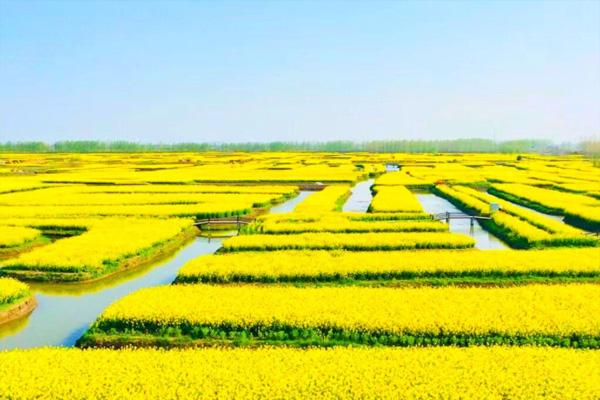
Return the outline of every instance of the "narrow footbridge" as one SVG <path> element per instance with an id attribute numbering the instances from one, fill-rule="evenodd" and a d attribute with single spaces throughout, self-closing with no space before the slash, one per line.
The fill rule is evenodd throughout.
<path id="1" fill-rule="evenodd" d="M 442 212 L 444 213 L 431 214 L 432 218 L 437 221 L 446 220 L 444 221 L 448 222 L 453 219 L 469 219 L 473 226 L 475 220 L 489 220 L 492 218 L 488 216 L 472 215 L 460 212 Z"/>
<path id="2" fill-rule="evenodd" d="M 245 225 L 249 224 L 255 220 L 249 217 L 232 216 L 230 217 L 219 217 L 211 218 L 199 219 L 195 221 L 194 226 L 197 226 L 202 229 L 210 229 L 214 224 L 215 226 L 222 225 L 236 225 L 238 230 L 240 229 L 241 225 Z"/>

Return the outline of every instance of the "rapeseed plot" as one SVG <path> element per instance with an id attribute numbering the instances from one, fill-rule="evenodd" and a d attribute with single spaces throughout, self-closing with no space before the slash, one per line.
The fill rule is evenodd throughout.
<path id="1" fill-rule="evenodd" d="M 541 188 L 528 185 L 516 184 L 494 184 L 491 188 L 494 194 L 505 196 L 510 200 L 541 208 L 541 211 L 547 211 L 561 214 L 568 211 L 573 206 L 578 206 L 600 207 L 600 201 L 592 197 L 578 194 L 562 192 L 557 190 Z"/>
<path id="2" fill-rule="evenodd" d="M 83 189 L 79 188 L 80 193 L 105 193 L 116 194 L 139 193 L 176 193 L 187 194 L 191 193 L 242 194 L 279 194 L 289 196 L 296 194 L 299 189 L 295 186 L 287 186 L 269 185 L 265 186 L 257 185 L 248 186 L 236 185 L 205 185 L 207 184 L 197 185 L 192 184 L 184 185 L 179 185 L 175 184 L 167 185 L 147 185 L 123 185 L 103 187 L 99 187 L 87 186 Z"/>
<path id="3" fill-rule="evenodd" d="M 375 181 L 375 186 L 382 186 L 389 185 L 394 186 L 398 185 L 411 186 L 426 186 L 431 185 L 435 182 L 413 177 L 404 171 L 397 171 L 384 174 L 378 177 Z"/>
<path id="4" fill-rule="evenodd" d="M 415 178 L 434 183 L 444 182 L 450 184 L 474 184 L 481 183 L 486 181 L 486 168 L 472 168 L 461 163 L 440 162 L 441 160 L 428 166 L 411 166 L 401 169 L 406 173 Z"/>
<path id="5" fill-rule="evenodd" d="M 52 173 L 40 173 L 37 180 L 45 184 L 117 184 L 121 185 L 164 184 L 226 183 L 232 184 L 243 183 L 261 184 L 268 183 L 278 184 L 285 183 L 321 182 L 330 183 L 351 183 L 364 178 L 369 174 L 382 172 L 383 166 L 376 160 L 364 164 L 362 169 L 358 169 L 351 158 L 333 161 L 338 155 L 330 153 L 322 153 L 311 155 L 303 153 L 285 153 L 282 158 L 271 153 L 231 153 L 227 155 L 220 153 L 166 153 L 155 157 L 150 155 L 142 157 L 119 154 L 106 155 L 102 158 L 96 155 L 76 154 L 69 160 L 65 158 L 58 160 L 49 157 L 36 160 L 35 165 L 27 165 L 20 155 L 8 154 L 8 158 L 20 163 L 20 167 L 14 171 L 24 173 L 33 170 L 41 172 L 47 167 Z"/>
<path id="6" fill-rule="evenodd" d="M 585 235 L 582 231 L 541 215 L 530 210 L 524 209 L 494 196 L 467 187 L 457 186 L 450 188 L 440 184 L 434 189 L 439 193 L 464 210 L 481 215 L 491 215 L 491 221 L 483 221 L 484 225 L 505 240 L 514 247 L 520 248 L 566 246 L 597 246 L 600 242 L 596 238 Z M 490 214 L 490 206 L 493 202 L 501 206 L 501 210 Z"/>
<path id="7" fill-rule="evenodd" d="M 552 186 L 559 190 L 576 193 L 582 193 L 600 199 L 600 182 L 580 182 L 576 183 L 572 183 L 556 184 Z"/>
<path id="8" fill-rule="evenodd" d="M 541 242 L 545 240 L 549 240 L 551 238 L 551 234 L 519 218 L 501 211 L 498 211 L 492 216 L 492 220 L 498 225 L 524 238 L 529 242 Z"/>
<path id="9" fill-rule="evenodd" d="M 42 206 L 38 207 L 26 206 L 20 206 L 0 207 L 0 218 L 13 218 L 17 217 L 28 218 L 74 218 L 97 217 L 157 217 L 161 218 L 170 217 L 194 217 L 199 218 L 232 216 L 249 214 L 252 210 L 253 204 L 245 201 L 237 201 L 233 200 L 219 203 L 179 204 L 133 205 L 105 205 L 87 206 L 83 205 L 75 206 L 68 205 L 56 206 Z"/>
<path id="10" fill-rule="evenodd" d="M 12 303 L 18 300 L 26 297 L 30 295 L 30 290 L 28 285 L 15 279 L 9 278 L 0 278 L 0 306 Z"/>
<path id="11" fill-rule="evenodd" d="M 584 232 L 576 228 L 570 226 L 564 223 L 548 217 L 532 210 L 517 206 L 509 202 L 492 195 L 466 187 L 457 186 L 453 189 L 468 194 L 488 203 L 496 203 L 500 205 L 502 210 L 503 211 L 528 222 L 529 223 L 552 234 L 559 234 L 570 235 L 574 237 L 583 235 Z"/>
<path id="12" fill-rule="evenodd" d="M 293 235 L 260 234 L 236 236 L 225 240 L 222 245 L 222 251 L 276 250 L 291 249 L 321 249 L 370 250 L 426 249 L 447 248 L 472 248 L 475 243 L 472 237 L 466 235 L 443 232 L 414 232 L 350 233 L 338 233 L 321 232 L 317 233 L 301 233 Z"/>
<path id="13" fill-rule="evenodd" d="M 48 187 L 49 185 L 42 183 L 38 178 L 34 177 L 19 177 L 3 176 L 0 180 L 0 194 L 23 191 L 32 190 Z"/>
<path id="14" fill-rule="evenodd" d="M 432 221 L 407 220 L 407 221 L 398 220 L 394 221 L 368 221 L 352 220 L 342 217 L 340 218 L 333 217 L 329 218 L 323 218 L 318 221 L 312 222 L 304 222 L 274 223 L 267 220 L 256 228 L 262 233 L 279 234 L 313 232 L 334 232 L 347 233 L 370 232 L 442 232 L 448 230 L 448 226 L 440 222 Z"/>
<path id="15" fill-rule="evenodd" d="M 338 211 L 340 210 L 344 200 L 350 195 L 350 187 L 345 185 L 335 185 L 333 186 L 329 186 L 320 191 L 313 193 L 310 195 L 297 205 L 294 211 L 298 213 L 318 213 L 323 212 Z"/>
<path id="16" fill-rule="evenodd" d="M 518 344 L 536 343 L 558 346 L 600 347 L 600 285 L 582 284 L 560 285 L 534 285 L 505 288 L 446 287 L 440 288 L 403 288 L 328 287 L 308 288 L 269 286 L 216 286 L 200 285 L 180 285 L 143 289 L 120 300 L 107 308 L 91 328 L 91 337 L 113 332 L 169 336 L 171 328 L 193 339 L 239 339 L 239 335 L 265 341 L 284 340 L 314 343 L 341 342 L 375 343 L 393 345 L 425 344 L 429 345 L 452 344 L 462 345 L 503 343 Z"/>
<path id="17" fill-rule="evenodd" d="M 38 238 L 42 234 L 39 230 L 31 228 L 15 226 L 0 226 L 0 249 L 5 248 L 9 248 L 19 246 Z"/>
<path id="18" fill-rule="evenodd" d="M 279 194 L 249 193 L 168 193 L 152 192 L 108 193 L 96 192 L 86 193 L 83 188 L 60 187 L 13 193 L 0 195 L 0 206 L 84 206 L 139 205 L 184 204 L 215 204 L 231 202 L 251 205 L 264 205 L 283 200 L 283 196 Z"/>
<path id="19" fill-rule="evenodd" d="M 74 273 L 70 279 L 65 275 L 57 275 L 62 278 L 77 280 L 99 276 L 116 270 L 130 259 L 139 256 L 150 256 L 152 252 L 161 250 L 161 245 L 180 236 L 179 241 L 183 241 L 192 234 L 192 220 L 182 219 L 163 220 L 159 219 L 109 218 L 101 219 L 78 220 L 84 224 L 85 232 L 79 235 L 59 240 L 51 244 L 36 249 L 5 261 L 0 261 L 0 272 L 35 279 L 48 279 L 50 276 L 42 273 Z M 66 219 L 65 224 L 73 223 Z"/>
<path id="20" fill-rule="evenodd" d="M 271 225 L 283 223 L 312 223 L 334 221 L 338 221 L 341 223 L 348 221 L 365 221 L 369 222 L 378 221 L 432 221 L 431 215 L 424 213 L 371 213 L 349 212 L 316 212 L 310 213 L 305 213 L 269 214 L 259 216 L 256 221 L 260 224 L 267 224 Z"/>
<path id="21" fill-rule="evenodd" d="M 423 209 L 417 198 L 404 186 L 383 186 L 379 187 L 375 186 L 374 190 L 375 194 L 370 205 L 369 210 L 372 212 L 423 212 Z"/>
<path id="22" fill-rule="evenodd" d="M 189 262 L 180 269 L 177 282 L 266 282 L 323 281 L 342 282 L 346 279 L 378 280 L 426 277 L 458 278 L 471 276 L 488 277 L 491 282 L 504 276 L 511 280 L 531 276 L 546 276 L 550 278 L 567 277 L 600 277 L 600 250 L 592 248 L 582 249 L 562 248 L 558 249 L 520 251 L 510 250 L 434 250 L 426 251 L 349 252 L 339 251 L 284 251 L 231 253 L 202 256 Z"/>
<path id="23" fill-rule="evenodd" d="M 81 185 L 53 187 L 31 191 L 22 191 L 0 195 L 0 217 L 9 218 L 19 217 L 26 218 L 74 218 L 92 216 L 124 216 L 137 217 L 141 216 L 164 217 L 189 217 L 206 218 L 248 214 L 255 208 L 264 208 L 283 201 L 297 193 L 296 187 L 291 187 L 284 191 L 282 187 L 275 188 L 275 193 L 262 193 L 262 188 L 257 192 L 225 186 L 221 187 L 222 192 L 199 192 L 171 191 L 134 191 L 131 186 L 125 186 L 127 192 L 119 192 L 120 187 L 116 185 L 110 189 Z M 137 185 L 138 189 L 151 187 L 156 189 L 171 188 L 167 185 Z M 186 185 L 176 185 L 179 188 Z M 189 185 L 192 189 L 196 185 Z"/>
<path id="24" fill-rule="evenodd" d="M 570 206 L 564 213 L 565 217 L 565 221 L 581 228 L 584 229 L 596 232 L 600 232 L 600 207 L 594 207 L 580 206 L 574 205 L 576 206 Z"/>
<path id="25" fill-rule="evenodd" d="M 434 192 L 440 194 L 461 209 L 465 209 L 475 214 L 485 216 L 489 216 L 490 212 L 490 208 L 489 204 L 469 194 L 458 191 L 451 187 L 444 185 L 436 185 L 434 191 Z"/>
<path id="26" fill-rule="evenodd" d="M 83 399 L 119 398 L 136 399 L 213 399 L 236 398 L 334 399 L 347 398 L 378 399 L 412 399 L 435 398 L 454 399 L 477 398 L 528 400 L 536 398 L 559 400 L 593 400 L 600 391 L 600 380 L 596 378 L 600 362 L 600 352 L 588 350 L 558 349 L 536 347 L 406 348 L 364 348 L 339 347 L 327 349 L 259 348 L 178 350 L 134 349 L 115 350 L 41 349 L 0 352 L 0 397 L 17 400 L 78 398 Z"/>
<path id="27" fill-rule="evenodd" d="M 581 228 L 593 231 L 600 231 L 600 200 L 591 196 L 579 194 L 562 192 L 557 190 L 541 188 L 527 185 L 513 184 L 495 184 L 490 188 L 490 192 L 504 198 L 539 210 L 546 213 L 565 215 L 565 222 L 570 223 Z"/>
<path id="28" fill-rule="evenodd" d="M 600 175 L 591 162 L 580 156 L 544 156 L 529 154 L 472 154 L 189 152 L 179 153 L 61 154 L 4 154 L 0 163 L 0 274 L 24 279 L 67 282 L 92 280 L 149 262 L 172 252 L 198 233 L 192 219 L 245 215 L 257 220 L 242 228 L 239 236 L 225 240 L 219 253 L 200 257 L 182 267 L 174 284 L 137 290 L 108 306 L 78 342 L 79 347 L 115 347 L 90 350 L 48 348 L 0 352 L 0 399 L 193 398 L 382 398 L 597 399 L 600 388 L 597 371 L 600 367 L 600 250 L 597 238 L 582 231 L 600 227 Z M 409 189 L 433 191 L 468 213 L 491 217 L 480 225 L 519 250 L 474 250 L 474 237 L 448 232 L 454 225 L 434 221 Z M 0 278 L 0 319 L 29 301 L 35 304 L 28 286 L 10 278 Z M 353 184 L 374 178 L 373 197 L 368 213 L 340 212 Z M 292 213 L 268 215 L 268 208 L 306 190 L 315 190 Z M 571 226 L 514 204 L 562 215 Z M 206 347 L 202 349 L 134 349 L 121 346 Z M 386 163 L 401 170 L 386 174 Z M 491 211 L 491 202 L 501 205 L 501 211 Z"/>

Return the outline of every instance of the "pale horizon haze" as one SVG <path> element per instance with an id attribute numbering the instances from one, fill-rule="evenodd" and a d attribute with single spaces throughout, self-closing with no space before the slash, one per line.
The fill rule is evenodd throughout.
<path id="1" fill-rule="evenodd" d="M 484 138 L 506 140 L 525 138 L 577 141 L 600 133 L 600 1 L 464 1 L 460 2 L 358 1 L 32 1 L 0 0 L 0 141 L 125 140 L 144 142 L 235 142 Z"/>

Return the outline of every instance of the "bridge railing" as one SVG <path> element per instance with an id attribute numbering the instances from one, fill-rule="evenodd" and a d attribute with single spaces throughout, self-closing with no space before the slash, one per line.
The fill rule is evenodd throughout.
<path id="1" fill-rule="evenodd" d="M 220 217 L 199 219 L 195 221 L 194 225 L 200 227 L 206 226 L 210 228 L 211 225 L 237 225 L 239 230 L 240 225 L 246 225 L 252 223 L 254 219 L 247 217 L 235 216 L 230 217 Z"/>
<path id="2" fill-rule="evenodd" d="M 455 219 L 488 220 L 492 218 L 488 216 L 476 215 L 472 215 L 461 212 L 442 212 L 444 213 L 431 214 L 432 219 L 437 220 L 448 220 Z"/>
<path id="3" fill-rule="evenodd" d="M 432 218 L 435 219 L 444 219 L 448 217 L 464 217 L 468 216 L 468 214 L 460 212 L 444 212 L 440 213 L 432 214 Z"/>

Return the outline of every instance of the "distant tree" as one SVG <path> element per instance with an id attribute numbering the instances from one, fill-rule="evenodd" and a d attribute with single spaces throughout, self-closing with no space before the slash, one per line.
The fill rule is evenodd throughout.
<path id="1" fill-rule="evenodd" d="M 546 140 L 518 140 L 498 142 L 487 139 L 476 139 L 434 140 L 381 140 L 361 142 L 343 141 L 313 142 L 285 142 L 281 141 L 264 143 L 188 143 L 156 144 L 121 141 L 106 142 L 98 141 L 61 141 L 51 144 L 40 142 L 12 142 L 0 143 L 0 152 L 76 152 L 87 153 L 110 152 L 191 152 L 216 151 L 228 152 L 243 151 L 253 152 L 264 151 L 276 152 L 289 151 L 299 151 L 314 152 L 318 151 L 335 152 L 372 152 L 385 153 L 389 152 L 408 153 L 473 153 L 477 152 L 502 153 L 551 153 L 558 154 L 572 151 L 572 145 L 568 144 L 555 145 L 551 142 Z M 581 146 L 591 149 L 597 147 L 598 139 L 585 141 Z M 587 154 L 588 150 L 581 150 Z"/>
<path id="2" fill-rule="evenodd" d="M 594 166 L 600 168 L 600 136 L 595 136 L 586 139 L 581 142 L 580 145 L 581 152 L 588 157 L 590 157 Z"/>

